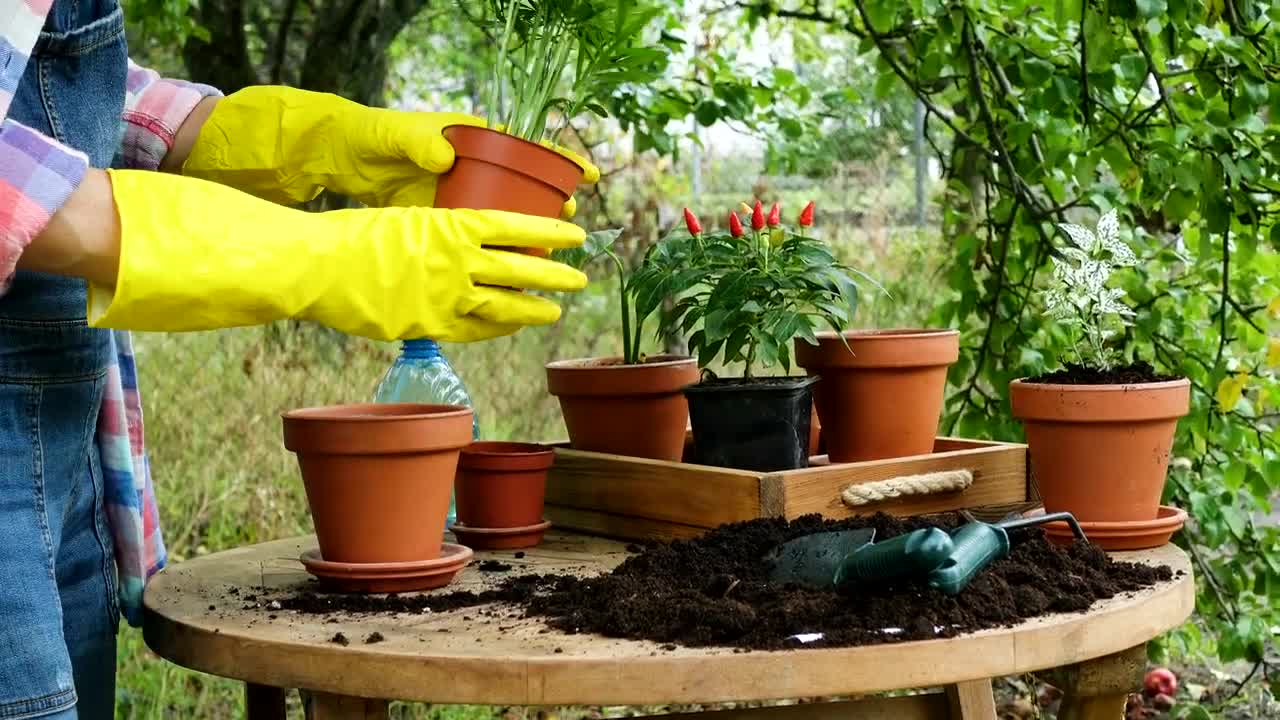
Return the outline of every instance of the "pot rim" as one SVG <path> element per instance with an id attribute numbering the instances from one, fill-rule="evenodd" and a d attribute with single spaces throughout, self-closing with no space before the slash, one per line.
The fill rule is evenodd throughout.
<path id="1" fill-rule="evenodd" d="M 615 355 L 598 357 L 557 360 L 549 362 L 544 366 L 546 370 L 563 371 L 569 372 L 576 371 L 599 371 L 612 372 L 641 369 L 655 369 L 679 366 L 697 362 L 693 356 L 660 354 L 650 358 L 664 358 L 656 362 L 651 361 L 637 364 L 611 363 L 602 363 L 601 361 L 621 360 L 622 356 Z"/>
<path id="2" fill-rule="evenodd" d="M 1151 390 L 1178 389 L 1190 386 L 1190 379 L 1184 376 L 1173 380 L 1142 383 L 1090 384 L 1070 384 L 1030 382 L 1028 377 L 1019 378 L 1010 382 L 1011 387 L 1033 388 L 1047 392 L 1124 392 L 1136 390 Z"/>
<path id="3" fill-rule="evenodd" d="M 499 457 L 533 457 L 554 455 L 555 449 L 543 444 L 511 441 L 476 441 L 461 450 L 462 454 L 480 458 Z"/>
<path id="4" fill-rule="evenodd" d="M 284 419 L 293 422 L 333 422 L 374 423 L 429 419 L 449 418 L 473 414 L 473 409 L 460 405 L 417 403 L 345 403 L 301 408 L 285 411 L 280 415 Z"/>
<path id="5" fill-rule="evenodd" d="M 1171 505 L 1159 505 L 1156 519 L 1125 521 L 1077 521 L 1087 538 L 1092 534 L 1107 536 L 1137 534 L 1144 532 L 1164 530 L 1184 523 L 1188 517 L 1187 510 Z M 1046 531 L 1051 527 L 1055 528 L 1066 527 L 1066 523 L 1061 520 L 1043 524 Z M 1044 509 L 1040 508 L 1027 514 L 1028 517 L 1034 517 L 1044 514 Z"/>
<path id="6" fill-rule="evenodd" d="M 823 330 L 813 333 L 819 341 L 826 340 L 837 340 L 841 334 L 848 340 L 870 341 L 899 340 L 908 339 L 930 339 L 942 336 L 959 336 L 959 330 L 947 328 L 905 328 L 867 329 L 847 329 L 837 333 L 831 330 Z"/>
<path id="7" fill-rule="evenodd" d="M 683 388 L 684 393 L 728 393 L 737 391 L 758 392 L 783 392 L 790 393 L 803 390 L 812 386 L 821 378 L 817 375 L 807 375 L 805 376 L 769 376 L 758 378 L 751 378 L 751 380 L 787 380 L 791 382 L 761 382 L 757 384 L 744 383 L 740 384 L 712 385 L 703 385 L 708 381 L 700 380 Z M 745 378 L 714 378 L 713 380 L 741 380 Z"/>

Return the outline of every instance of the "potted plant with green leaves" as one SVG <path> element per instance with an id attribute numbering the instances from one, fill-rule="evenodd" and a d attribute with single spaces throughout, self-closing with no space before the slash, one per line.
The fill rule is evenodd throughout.
<path id="1" fill-rule="evenodd" d="M 443 131 L 457 153 L 453 167 L 438 180 L 434 205 L 445 208 L 495 209 L 557 218 L 584 175 L 584 165 L 576 155 L 555 145 L 569 122 L 584 111 L 607 117 L 606 101 L 620 86 L 646 83 L 662 75 L 668 56 L 664 45 L 645 45 L 644 32 L 660 10 L 651 4 L 626 0 L 490 0 L 489 9 L 498 43 L 498 58 L 485 96 L 488 127 L 453 125 Z"/>
<path id="2" fill-rule="evenodd" d="M 791 372 L 791 342 L 797 339 L 817 343 L 816 332 L 824 326 L 838 331 L 848 324 L 857 306 L 858 288 L 853 276 L 867 277 L 839 262 L 828 246 L 809 233 L 813 206 L 807 206 L 795 228 L 782 224 L 780 207 L 775 204 L 767 216 L 757 200 L 746 226 L 736 212 L 729 212 L 727 230 L 706 233 L 690 213 L 687 237 L 658 245 L 632 280 L 639 296 L 672 296 L 675 302 L 663 315 L 663 328 L 685 333 L 706 377 L 685 389 L 692 424 L 694 461 L 701 464 L 757 471 L 772 471 L 806 467 L 809 460 L 813 377 L 759 376 L 756 370 L 780 367 L 785 374 Z M 739 377 L 716 377 L 709 367 L 717 360 L 743 368 Z"/>
<path id="3" fill-rule="evenodd" d="M 618 273 L 622 354 L 618 356 L 554 361 L 546 365 L 548 389 L 559 400 L 571 447 L 579 450 L 679 462 L 683 458 L 688 422 L 688 406 L 681 390 L 698 379 L 697 362 L 691 357 L 660 354 L 647 355 L 641 350 L 645 322 L 662 303 L 662 283 L 637 283 L 637 273 L 628 273 L 622 260 L 612 248 L 622 231 L 617 229 L 589 233 L 583 247 L 553 252 L 553 259 L 581 269 L 595 258 L 607 258 Z"/>
<path id="4" fill-rule="evenodd" d="M 1109 286 L 1113 270 L 1138 262 L 1130 247 L 1121 239 L 1117 215 L 1114 209 L 1101 217 L 1094 231 L 1071 223 L 1062 226 L 1070 241 L 1054 259 L 1053 283 L 1044 295 L 1047 314 L 1067 332 L 1076 362 L 1065 362 L 1063 368 L 1037 377 L 1014 380 L 1010 387 L 1011 411 L 1024 425 L 1034 479 L 1047 512 L 1067 511 L 1074 514 L 1092 542 L 1106 549 L 1135 549 L 1163 544 L 1185 521 L 1185 511 L 1160 505 L 1178 419 L 1189 413 L 1190 385 L 1188 378 L 1163 376 L 1145 361 L 1126 361 L 1111 343 L 1134 313 L 1124 302 L 1125 291 Z M 1052 535 L 1070 534 L 1066 529 L 1050 525 L 1045 528 Z"/>

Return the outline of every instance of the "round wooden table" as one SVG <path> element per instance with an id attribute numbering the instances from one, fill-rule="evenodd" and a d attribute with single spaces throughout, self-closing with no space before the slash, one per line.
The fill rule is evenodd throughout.
<path id="1" fill-rule="evenodd" d="M 741 714 L 903 718 L 995 718 L 990 678 L 1058 668 L 1055 684 L 1068 692 L 1061 718 L 1122 718 L 1126 694 L 1140 688 L 1147 641 L 1182 623 L 1193 610 L 1194 582 L 1187 556 L 1173 545 L 1114 557 L 1173 567 L 1175 579 L 1138 593 L 1098 602 L 1088 614 L 1061 614 L 953 638 L 847 648 L 752 652 L 710 648 L 665 650 L 654 643 L 550 632 L 538 619 L 515 618 L 493 606 L 438 613 L 326 617 L 273 609 L 269 598 L 312 583 L 296 557 L 316 545 L 309 536 L 217 553 L 175 565 L 152 579 L 146 591 L 145 641 L 155 653 L 187 668 L 245 681 L 250 719 L 283 717 L 284 689 L 304 689 L 311 718 L 385 718 L 388 700 L 495 705 L 631 705 L 708 704 L 802 698 L 853 697 L 904 689 L 934 689 L 907 697 L 860 699 L 853 714 L 846 703 L 812 703 L 734 712 Z M 505 574 L 480 572 L 478 562 L 492 558 L 515 566 L 511 572 L 567 572 L 591 574 L 612 569 L 627 556 L 624 543 L 594 537 L 551 532 L 542 545 L 516 560 L 512 551 L 480 553 L 448 589 L 480 590 L 496 584 Z M 332 641 L 341 632 L 349 644 Z"/>

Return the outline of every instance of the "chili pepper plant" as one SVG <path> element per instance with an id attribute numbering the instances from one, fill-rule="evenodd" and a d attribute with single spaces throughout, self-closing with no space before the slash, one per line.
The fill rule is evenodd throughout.
<path id="1" fill-rule="evenodd" d="M 767 212 L 758 200 L 745 219 L 736 212 L 729 212 L 726 229 L 706 232 L 691 211 L 686 213 L 687 234 L 656 245 L 630 282 L 640 310 L 656 309 L 665 297 L 674 298 L 670 308 L 661 313 L 660 331 L 685 334 L 705 377 L 684 390 L 690 404 L 695 460 L 702 464 L 762 471 L 790 469 L 807 466 L 813 385 L 817 377 L 789 377 L 792 365 L 791 342 L 798 338 L 817 345 L 816 331 L 829 328 L 838 333 L 848 326 L 858 305 L 859 279 L 872 282 L 866 275 L 839 262 L 829 246 L 813 234 L 813 202 L 805 206 L 793 227 L 783 223 L 779 204 Z M 718 361 L 724 366 L 742 368 L 738 377 L 717 377 L 710 367 Z M 781 368 L 781 376 L 756 373 Z"/>

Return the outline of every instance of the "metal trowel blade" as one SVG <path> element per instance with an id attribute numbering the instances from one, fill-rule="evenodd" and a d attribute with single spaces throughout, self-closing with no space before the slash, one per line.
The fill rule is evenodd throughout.
<path id="1" fill-rule="evenodd" d="M 843 559 L 860 548 L 873 542 L 875 535 L 874 528 L 855 530 L 823 532 L 795 538 L 772 549 L 764 558 L 771 581 L 781 584 L 792 583 L 817 588 L 833 588 L 836 570 Z"/>

